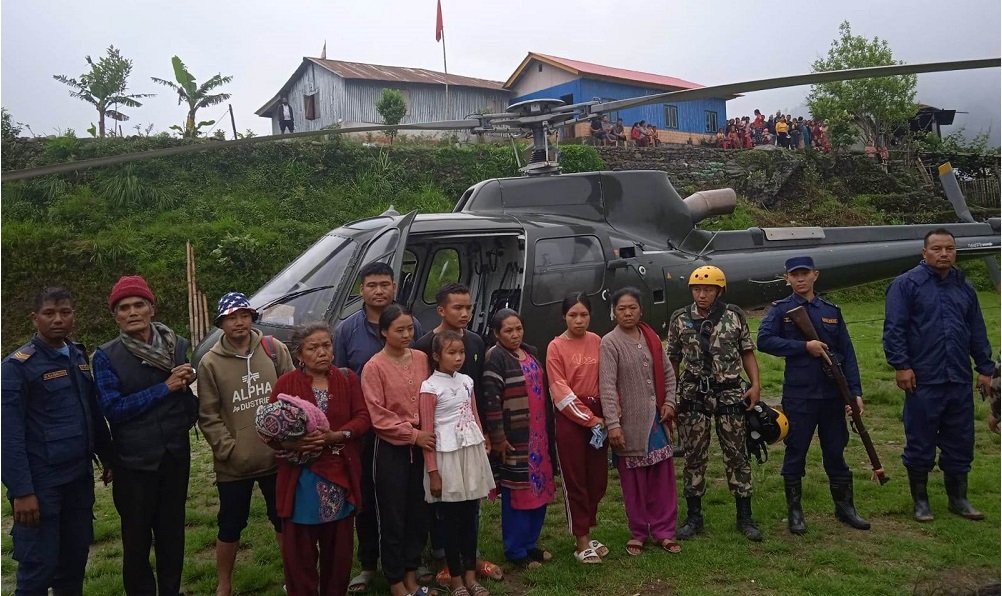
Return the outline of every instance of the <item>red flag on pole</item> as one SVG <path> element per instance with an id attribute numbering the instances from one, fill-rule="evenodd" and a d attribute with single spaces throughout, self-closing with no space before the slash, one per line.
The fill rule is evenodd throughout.
<path id="1" fill-rule="evenodd" d="M 436 32 L 436 41 L 441 41 L 444 31 L 442 12 L 441 4 L 441 0 L 438 0 L 437 5 Z"/>

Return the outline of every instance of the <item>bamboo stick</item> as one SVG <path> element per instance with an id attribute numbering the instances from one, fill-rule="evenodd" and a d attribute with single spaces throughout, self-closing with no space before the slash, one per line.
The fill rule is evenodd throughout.
<path id="1" fill-rule="evenodd" d="M 193 253 L 190 241 L 186 241 L 186 262 L 187 294 L 187 300 L 189 320 L 189 335 L 194 343 L 195 325 L 195 315 L 194 294 L 192 265 L 192 259 Z"/>

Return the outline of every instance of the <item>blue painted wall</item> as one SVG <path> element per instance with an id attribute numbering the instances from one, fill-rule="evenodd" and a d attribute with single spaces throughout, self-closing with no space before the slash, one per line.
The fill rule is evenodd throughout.
<path id="1" fill-rule="evenodd" d="M 609 114 L 611 122 L 621 117 L 627 127 L 641 120 L 652 123 L 660 129 L 699 133 L 715 132 L 706 130 L 707 122 L 707 112 L 715 112 L 718 129 L 726 125 L 726 101 L 720 97 L 714 99 L 674 102 L 636 107 Z M 596 99 L 607 100 L 624 99 L 660 93 L 664 91 L 640 86 L 585 78 L 544 89 L 512 99 L 512 103 L 530 99 L 545 98 L 559 98 L 565 95 L 573 95 L 573 102 L 581 102 Z M 666 122 L 665 105 L 675 105 L 678 109 L 678 127 L 669 129 Z"/>

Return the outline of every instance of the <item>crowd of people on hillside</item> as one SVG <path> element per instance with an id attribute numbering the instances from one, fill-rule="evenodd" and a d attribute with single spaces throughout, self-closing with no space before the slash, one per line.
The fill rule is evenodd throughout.
<path id="1" fill-rule="evenodd" d="M 797 117 L 777 111 L 775 115 L 764 116 L 759 109 L 754 109 L 754 118 L 746 116 L 728 120 L 726 127 L 718 129 L 716 136 L 717 145 L 721 148 L 730 149 L 748 149 L 763 145 L 772 145 L 791 150 L 813 150 L 829 152 L 831 148 L 827 132 L 828 122 L 810 119 L 805 120 L 801 115 Z"/>
<path id="2" fill-rule="evenodd" d="M 621 143 L 625 145 L 628 140 L 638 147 L 646 147 L 659 146 L 661 143 L 656 126 L 652 123 L 642 120 L 631 125 L 629 132 L 625 130 L 624 121 L 620 118 L 612 125 L 607 115 L 603 115 L 601 119 L 593 119 L 591 123 L 591 133 L 593 141 L 596 145 L 608 145 L 617 146 Z"/>

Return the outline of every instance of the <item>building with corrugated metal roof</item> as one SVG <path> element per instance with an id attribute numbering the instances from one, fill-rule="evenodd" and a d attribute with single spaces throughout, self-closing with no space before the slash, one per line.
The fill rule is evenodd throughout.
<path id="1" fill-rule="evenodd" d="M 681 90 L 699 88 L 703 85 L 673 77 L 605 66 L 533 52 L 529 52 L 518 67 L 504 84 L 504 88 L 511 91 L 512 103 L 531 99 L 548 98 L 559 99 L 569 104 L 595 100 L 607 101 Z M 657 126 L 661 142 L 678 143 L 696 142 L 713 137 L 718 129 L 726 125 L 726 101 L 734 96 L 700 100 L 667 102 L 626 109 L 609 114 L 610 121 L 623 120 L 627 129 L 635 122 L 644 120 Z M 580 123 L 564 132 L 565 136 L 590 136 L 588 123 Z"/>
<path id="2" fill-rule="evenodd" d="M 383 89 L 396 89 L 402 91 L 408 110 L 401 123 L 462 119 L 473 113 L 502 112 L 509 103 L 510 92 L 500 82 L 437 72 L 425 69 L 376 65 L 318 58 L 304 57 L 302 62 L 278 93 L 255 113 L 271 119 L 273 135 L 280 133 L 277 107 L 282 97 L 287 97 L 293 112 L 296 132 L 319 130 L 335 125 L 382 124 L 383 120 L 376 108 Z M 448 104 L 446 100 L 445 83 L 448 82 Z"/>

